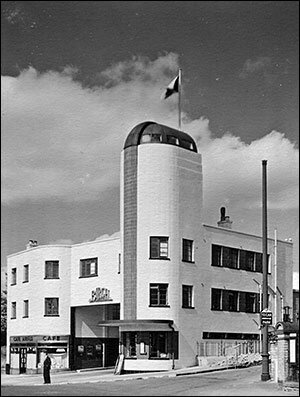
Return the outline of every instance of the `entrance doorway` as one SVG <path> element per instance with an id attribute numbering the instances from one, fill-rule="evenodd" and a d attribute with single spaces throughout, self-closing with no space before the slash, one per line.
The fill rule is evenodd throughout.
<path id="1" fill-rule="evenodd" d="M 27 348 L 20 348 L 19 363 L 20 374 L 26 373 L 27 363 Z"/>

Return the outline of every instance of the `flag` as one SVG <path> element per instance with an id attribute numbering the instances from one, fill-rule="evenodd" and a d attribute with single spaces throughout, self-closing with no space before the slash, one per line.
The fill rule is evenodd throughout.
<path id="1" fill-rule="evenodd" d="M 179 92 L 179 73 L 170 83 L 166 89 L 164 96 L 164 99 L 166 99 L 174 93 Z"/>

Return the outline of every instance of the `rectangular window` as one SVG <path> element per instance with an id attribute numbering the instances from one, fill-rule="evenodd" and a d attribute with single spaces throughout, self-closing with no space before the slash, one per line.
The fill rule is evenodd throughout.
<path id="1" fill-rule="evenodd" d="M 97 276 L 98 274 L 98 258 L 91 258 L 87 259 L 81 259 L 80 262 L 80 277 L 90 277 Z"/>
<path id="2" fill-rule="evenodd" d="M 238 265 L 238 249 L 227 247 L 223 247 L 222 264 L 223 267 L 225 267 L 237 269 Z"/>
<path id="3" fill-rule="evenodd" d="M 217 266 L 221 267 L 222 263 L 221 262 L 221 258 L 222 248 L 221 246 L 212 244 L 212 266 Z"/>
<path id="4" fill-rule="evenodd" d="M 222 293 L 222 310 L 227 311 L 231 311 L 235 312 L 238 311 L 238 291 L 227 290 L 223 290 Z"/>
<path id="5" fill-rule="evenodd" d="M 168 289 L 168 284 L 150 284 L 150 306 L 167 306 L 168 304 L 168 295 L 167 297 Z"/>
<path id="6" fill-rule="evenodd" d="M 45 279 L 58 279 L 59 277 L 59 261 L 45 261 Z"/>
<path id="7" fill-rule="evenodd" d="M 135 332 L 126 332 L 124 336 L 125 342 L 125 357 L 129 358 L 130 357 L 136 357 L 137 353 L 137 333 Z"/>
<path id="8" fill-rule="evenodd" d="M 254 255 L 255 253 L 251 251 L 241 250 L 240 253 L 240 269 L 241 269 L 249 271 L 254 271 Z"/>
<path id="9" fill-rule="evenodd" d="M 58 316 L 59 314 L 59 298 L 45 298 L 45 316 Z"/>
<path id="10" fill-rule="evenodd" d="M 24 300 L 23 303 L 23 317 L 28 317 L 29 315 L 29 302 L 28 300 Z"/>
<path id="11" fill-rule="evenodd" d="M 262 265 L 263 257 L 262 253 L 255 253 L 255 271 L 258 272 L 263 273 L 263 267 Z"/>
<path id="12" fill-rule="evenodd" d="M 216 289 L 212 288 L 211 293 L 211 309 L 214 310 L 222 310 L 222 305 L 221 307 L 222 299 L 222 290 L 220 289 Z"/>
<path id="13" fill-rule="evenodd" d="M 246 297 L 245 312 L 250 313 L 256 313 L 257 305 L 257 294 L 255 293 L 246 293 Z"/>
<path id="14" fill-rule="evenodd" d="M 168 237 L 150 237 L 150 259 L 168 259 Z"/>
<path id="15" fill-rule="evenodd" d="M 17 270 L 16 268 L 12 268 L 11 273 L 11 285 L 15 285 L 17 282 Z"/>
<path id="16" fill-rule="evenodd" d="M 194 262 L 194 251 L 193 247 L 194 245 L 193 240 L 183 239 L 182 240 L 182 260 L 188 262 Z"/>
<path id="17" fill-rule="evenodd" d="M 193 308 L 193 286 L 187 285 L 183 285 L 182 288 L 182 307 L 185 308 Z"/>
<path id="18" fill-rule="evenodd" d="M 11 319 L 16 319 L 16 302 L 12 302 L 11 305 Z"/>
<path id="19" fill-rule="evenodd" d="M 24 283 L 29 281 L 29 265 L 27 264 L 25 265 L 24 266 L 23 281 Z"/>

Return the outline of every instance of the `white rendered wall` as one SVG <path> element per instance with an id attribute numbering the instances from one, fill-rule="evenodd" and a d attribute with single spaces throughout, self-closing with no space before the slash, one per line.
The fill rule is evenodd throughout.
<path id="1" fill-rule="evenodd" d="M 174 321 L 175 329 L 179 331 L 179 361 L 177 365 L 193 365 L 195 355 L 190 345 L 191 329 L 193 322 L 197 324 L 198 320 L 197 315 L 193 309 L 182 309 L 182 284 L 195 285 L 195 279 L 198 273 L 197 264 L 182 264 L 182 238 L 194 240 L 195 247 L 199 246 L 201 228 L 202 204 L 202 171 L 200 154 L 170 145 L 162 144 L 146 144 L 138 146 L 138 171 L 137 194 L 138 209 L 137 220 L 137 319 L 170 319 Z M 169 236 L 169 260 L 149 260 L 149 236 Z M 169 283 L 168 296 L 169 308 L 157 307 L 149 307 L 149 283 Z M 195 258 L 199 257 L 195 248 Z"/>
<path id="2" fill-rule="evenodd" d="M 71 306 L 89 306 L 113 303 L 120 303 L 121 299 L 122 279 L 122 272 L 118 273 L 119 269 L 120 237 L 115 238 L 111 238 L 78 244 L 72 246 L 71 263 L 72 263 L 71 270 Z M 98 257 L 98 275 L 94 277 L 80 277 L 80 259 L 95 258 L 93 257 Z M 92 291 L 97 288 L 105 288 L 109 290 L 112 301 L 94 302 L 90 302 Z"/>
<path id="3" fill-rule="evenodd" d="M 11 335 L 69 335 L 70 331 L 69 323 L 70 319 L 69 313 L 70 301 L 70 258 L 71 250 L 70 246 L 38 246 L 22 252 L 8 256 L 7 261 L 8 287 L 7 312 L 7 330 L 8 342 Z M 51 317 L 45 317 L 45 297 L 59 297 L 59 316 Z M 59 279 L 45 279 L 45 260 L 59 260 Z M 29 314 L 28 318 L 23 318 L 23 300 L 29 300 Z M 23 283 L 23 266 L 29 264 L 29 282 Z M 17 268 L 17 285 L 11 285 L 11 268 Z M 11 301 L 16 302 L 17 310 L 16 319 L 11 319 Z"/>

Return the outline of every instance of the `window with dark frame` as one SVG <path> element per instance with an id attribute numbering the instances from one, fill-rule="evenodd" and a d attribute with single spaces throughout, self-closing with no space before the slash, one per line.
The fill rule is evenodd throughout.
<path id="1" fill-rule="evenodd" d="M 16 319 L 16 302 L 12 302 L 11 305 L 11 319 Z"/>
<path id="2" fill-rule="evenodd" d="M 168 284 L 150 284 L 150 306 L 168 306 Z"/>
<path id="3" fill-rule="evenodd" d="M 23 281 L 24 283 L 29 281 L 29 265 L 27 264 L 25 265 L 24 266 Z"/>
<path id="4" fill-rule="evenodd" d="M 194 308 L 193 303 L 193 286 L 189 285 L 182 285 L 182 308 Z"/>
<path id="5" fill-rule="evenodd" d="M 224 267 L 237 269 L 238 267 L 238 249 L 227 247 L 223 247 L 223 250 L 222 265 Z"/>
<path id="6" fill-rule="evenodd" d="M 59 277 L 59 261 L 57 260 L 53 261 L 45 261 L 45 279 L 58 279 Z"/>
<path id="7" fill-rule="evenodd" d="M 98 258 L 90 258 L 86 259 L 81 259 L 80 262 L 80 277 L 90 277 L 97 276 L 98 274 Z"/>
<path id="8" fill-rule="evenodd" d="M 182 260 L 186 262 L 194 262 L 194 244 L 193 240 L 183 239 L 182 240 Z"/>
<path id="9" fill-rule="evenodd" d="M 45 316 L 58 316 L 59 314 L 59 298 L 55 298 L 57 297 L 53 298 L 45 298 Z"/>
<path id="10" fill-rule="evenodd" d="M 257 298 L 258 298 L 256 293 L 246 293 L 245 311 L 245 312 L 250 313 L 256 313 L 257 311 Z"/>
<path id="11" fill-rule="evenodd" d="M 258 272 L 263 273 L 263 268 L 262 264 L 263 260 L 263 254 L 261 253 L 257 253 L 256 251 L 255 256 L 255 271 Z"/>
<path id="12" fill-rule="evenodd" d="M 16 268 L 12 268 L 11 273 L 11 285 L 16 285 L 17 281 L 17 270 Z"/>
<path id="13" fill-rule="evenodd" d="M 254 271 L 254 255 L 255 253 L 251 251 L 241 250 L 240 251 L 240 269 L 246 270 L 249 271 Z"/>
<path id="14" fill-rule="evenodd" d="M 222 310 L 222 291 L 223 290 L 219 289 L 212 288 L 211 291 L 211 309 L 214 310 Z"/>
<path id="15" fill-rule="evenodd" d="M 150 259 L 169 259 L 168 256 L 168 242 L 169 238 L 167 237 L 157 237 L 151 236 L 150 239 Z"/>
<path id="16" fill-rule="evenodd" d="M 23 303 L 23 317 L 25 318 L 29 316 L 29 302 L 28 300 L 24 300 Z"/>
<path id="17" fill-rule="evenodd" d="M 213 244 L 212 245 L 212 266 L 217 266 L 221 267 L 222 264 L 221 259 L 222 250 L 222 246 L 217 245 Z"/>

